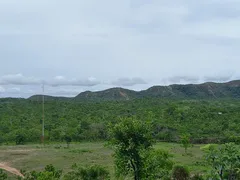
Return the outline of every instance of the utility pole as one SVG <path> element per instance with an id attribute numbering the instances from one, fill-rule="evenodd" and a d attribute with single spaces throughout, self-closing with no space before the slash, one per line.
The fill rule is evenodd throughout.
<path id="1" fill-rule="evenodd" d="M 43 92 L 42 97 L 42 135 L 41 140 L 43 145 L 44 143 L 44 131 L 45 127 L 44 122 L 45 117 L 44 110 L 45 112 L 44 105 L 44 84 L 42 84 L 42 94 Z"/>

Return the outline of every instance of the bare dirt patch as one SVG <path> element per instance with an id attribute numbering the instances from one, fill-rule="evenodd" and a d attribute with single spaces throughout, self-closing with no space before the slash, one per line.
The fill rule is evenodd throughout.
<path id="1" fill-rule="evenodd" d="M 24 159 L 31 154 L 31 152 L 38 150 L 36 149 L 2 149 L 4 150 L 0 150 L 0 154 L 2 154 L 1 158 L 0 159 L 0 169 L 2 169 L 9 172 L 9 173 L 22 177 L 24 177 L 23 174 L 21 174 L 19 170 L 11 166 L 14 166 L 15 162 L 20 160 Z"/>
<path id="2" fill-rule="evenodd" d="M 0 162 L 0 169 L 6 170 L 7 171 L 18 176 L 23 177 L 24 177 L 20 172 L 20 171 L 12 167 L 8 166 L 8 164 L 3 162 Z"/>

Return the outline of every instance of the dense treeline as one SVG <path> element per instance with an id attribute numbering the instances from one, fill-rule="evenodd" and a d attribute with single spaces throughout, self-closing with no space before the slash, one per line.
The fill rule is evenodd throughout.
<path id="1" fill-rule="evenodd" d="M 240 123 L 240 102 L 236 100 L 177 100 L 155 99 L 135 99 L 137 100 L 121 101 L 84 102 L 49 101 L 45 102 L 45 133 L 48 141 L 63 141 L 67 138 L 72 141 L 97 140 L 107 140 L 107 127 L 109 123 L 114 123 L 118 122 L 120 118 L 124 117 L 135 116 L 139 120 L 150 120 L 155 124 L 153 131 L 154 136 L 157 140 L 166 141 L 178 141 L 181 134 L 189 134 L 193 143 L 227 142 L 232 141 L 236 142 L 240 141 L 238 137 L 240 130 L 239 121 Z M 39 142 L 41 134 L 42 112 L 42 102 L 22 99 L 0 99 L 0 143 L 16 142 L 18 144 L 28 142 Z"/>

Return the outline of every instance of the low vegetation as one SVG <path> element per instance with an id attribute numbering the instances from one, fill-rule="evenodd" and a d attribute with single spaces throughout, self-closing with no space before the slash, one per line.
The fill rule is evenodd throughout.
<path id="1" fill-rule="evenodd" d="M 73 143 L 69 150 L 66 145 L 59 145 L 59 149 L 54 148 L 57 145 L 45 145 L 45 147 L 33 145 L 15 146 L 1 146 L 0 149 L 1 152 L 0 159 L 5 162 L 13 162 L 10 164 L 18 169 L 23 169 L 22 173 L 29 178 L 33 176 L 46 177 L 54 177 L 58 174 L 61 174 L 61 177 L 66 179 L 74 176 L 79 179 L 82 179 L 80 172 L 88 172 L 89 176 L 93 176 L 98 169 L 106 171 L 106 173 L 102 172 L 98 174 L 108 174 L 110 179 L 117 179 L 117 166 L 115 156 L 112 156 L 115 151 L 112 145 L 101 143 L 94 142 L 90 143 L 83 143 L 77 144 Z M 228 156 L 230 156 L 223 161 L 215 160 L 219 164 L 212 163 L 212 146 L 214 151 L 224 148 L 227 146 L 233 146 L 235 150 L 239 146 L 235 144 L 215 145 L 195 145 L 188 150 L 189 154 L 185 154 L 185 151 L 181 144 L 171 143 L 158 143 L 153 145 L 153 149 L 149 151 L 148 156 L 143 156 L 143 160 L 145 165 L 143 173 L 147 172 L 153 172 L 154 178 L 150 178 L 149 173 L 147 179 L 160 179 L 172 177 L 177 174 L 176 167 L 184 167 L 181 169 L 187 169 L 190 179 L 193 180 L 210 179 L 210 177 L 216 177 L 216 179 L 220 179 L 217 175 L 216 167 L 224 167 L 224 179 L 226 179 L 229 174 L 229 168 L 232 162 L 237 164 L 233 166 L 235 177 L 231 179 L 238 180 L 238 168 L 235 168 L 239 162 L 238 160 L 234 159 L 239 152 L 234 150 L 236 153 L 231 153 L 225 152 L 221 158 Z M 127 179 L 134 179 L 134 175 L 133 171 L 127 171 L 125 175 Z M 0 170 L 0 177 L 6 177 L 6 172 Z M 16 179 L 16 176 L 9 174 L 7 179 Z M 50 171 L 54 171 L 56 173 L 48 172 Z M 119 179 L 123 179 L 122 175 Z"/>
<path id="2" fill-rule="evenodd" d="M 40 142 L 42 120 L 41 119 L 41 102 L 36 100 L 12 99 L 0 99 L 0 152 L 0 162 L 12 162 L 16 168 L 21 169 L 25 179 L 33 180 L 62 179 L 68 180 L 73 179 L 124 179 L 145 180 L 166 179 L 185 180 L 209 179 L 223 180 L 227 179 L 236 180 L 240 178 L 240 154 L 238 144 L 240 143 L 239 128 L 238 124 L 240 115 L 240 102 L 232 99 L 210 100 L 180 100 L 150 99 L 136 99 L 125 101 L 80 102 L 51 100 L 45 103 L 45 145 L 32 145 Z M 15 178 L 10 174 L 0 171 L 0 179 Z M 17 151 L 8 150 L 12 148 L 21 149 Z"/>

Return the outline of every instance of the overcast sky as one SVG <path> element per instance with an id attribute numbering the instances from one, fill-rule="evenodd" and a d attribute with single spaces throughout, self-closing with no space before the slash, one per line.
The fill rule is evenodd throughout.
<path id="1" fill-rule="evenodd" d="M 36 93 L 41 93 L 41 84 L 44 82 L 46 94 L 62 96 L 74 96 L 82 91 L 89 90 L 95 91 L 118 86 L 138 90 L 145 89 L 153 85 L 164 85 L 174 83 L 198 83 L 206 81 L 227 81 L 240 78 L 240 50 L 240 0 L 234 0 L 102 0 L 0 0 L 0 97 L 13 96 L 27 97 Z"/>

